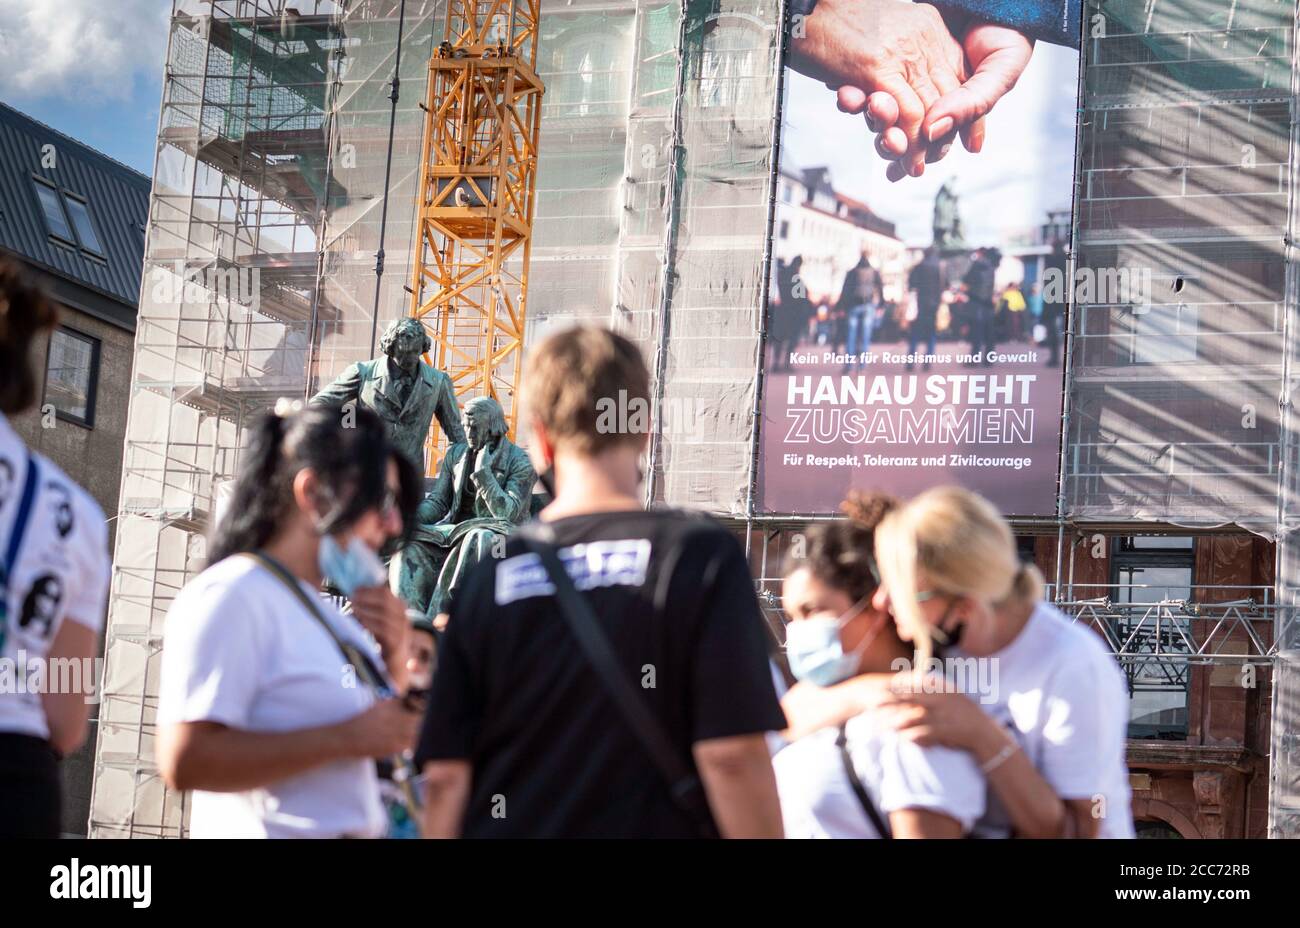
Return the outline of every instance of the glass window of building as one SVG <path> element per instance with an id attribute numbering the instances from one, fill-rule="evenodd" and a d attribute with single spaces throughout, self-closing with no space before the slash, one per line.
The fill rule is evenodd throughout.
<path id="1" fill-rule="evenodd" d="M 574 26 L 554 40 L 556 46 L 550 72 L 542 75 L 548 82 L 546 101 L 552 115 L 566 117 L 621 116 L 626 107 L 628 73 L 625 64 L 630 37 L 626 18 L 593 16 L 579 19 Z"/>
<path id="2" fill-rule="evenodd" d="M 58 416 L 89 427 L 93 426 L 96 386 L 99 356 L 99 340 L 63 327 L 53 332 L 50 340 L 46 371 L 44 402 L 53 406 Z"/>
<path id="3" fill-rule="evenodd" d="M 65 192 L 63 198 L 67 208 L 67 212 L 71 219 L 80 245 L 83 250 L 98 256 L 104 256 L 104 250 L 97 233 L 86 201 Z"/>
<path id="4" fill-rule="evenodd" d="M 1180 740 L 1187 738 L 1189 666 L 1186 657 L 1191 639 L 1190 618 L 1183 606 L 1192 599 L 1194 560 L 1194 538 L 1185 536 L 1131 536 L 1114 540 L 1111 571 L 1114 635 L 1125 647 L 1121 664 L 1129 680 L 1131 696 L 1129 737 L 1143 739 Z"/>
<path id="5" fill-rule="evenodd" d="M 67 243 L 75 244 L 76 242 L 71 224 L 64 210 L 62 200 L 57 188 L 38 178 L 34 178 L 34 186 L 45 220 L 48 234 Z"/>
<path id="6" fill-rule="evenodd" d="M 750 97 L 749 91 L 756 73 L 757 49 L 763 45 L 763 39 L 754 35 L 745 26 L 725 26 L 715 22 L 704 38 L 701 65 L 700 96 L 704 107 L 735 107 L 743 105 Z"/>

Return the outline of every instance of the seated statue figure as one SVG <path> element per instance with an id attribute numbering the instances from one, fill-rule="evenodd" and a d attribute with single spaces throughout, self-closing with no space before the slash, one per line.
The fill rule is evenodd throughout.
<path id="1" fill-rule="evenodd" d="M 503 407 L 492 397 L 478 397 L 465 405 L 463 420 L 466 441 L 452 444 L 441 462 L 436 478 L 418 510 L 416 526 L 411 538 L 390 564 L 390 582 L 408 606 L 433 618 L 445 613 L 451 597 L 471 567 L 492 554 L 492 547 L 528 517 L 535 474 L 526 452 L 508 440 Z"/>

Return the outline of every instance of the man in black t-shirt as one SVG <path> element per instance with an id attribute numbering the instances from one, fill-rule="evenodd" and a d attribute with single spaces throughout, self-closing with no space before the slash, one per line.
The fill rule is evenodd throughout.
<path id="1" fill-rule="evenodd" d="M 596 615 L 617 662 L 687 768 L 697 770 L 708 800 L 708 811 L 722 836 L 780 837 L 782 822 L 764 733 L 786 727 L 772 684 L 766 634 L 743 552 L 734 537 L 712 518 L 675 511 L 645 511 L 640 507 L 638 458 L 645 446 L 650 377 L 634 344 L 603 329 L 581 328 L 557 334 L 532 351 L 523 392 L 531 414 L 534 459 L 554 482 L 556 500 L 541 513 L 568 574 Z M 552 584 L 536 555 L 517 538 L 508 541 L 503 557 L 480 562 L 453 599 L 416 760 L 427 776 L 426 833 L 434 836 L 511 837 L 695 837 L 699 826 L 674 800 L 665 779 L 588 660 L 558 608 Z"/>

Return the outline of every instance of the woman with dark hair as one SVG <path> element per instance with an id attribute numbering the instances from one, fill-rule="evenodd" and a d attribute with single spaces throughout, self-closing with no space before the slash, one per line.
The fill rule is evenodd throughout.
<path id="1" fill-rule="evenodd" d="M 0 837 L 57 837 L 62 829 L 58 760 L 83 742 L 95 680 L 72 675 L 81 685 L 64 687 L 65 674 L 50 674 L 51 668 L 86 668 L 97 654 L 109 579 L 106 523 L 98 504 L 51 462 L 27 448 L 6 417 L 26 412 L 36 400 L 37 378 L 31 362 L 37 344 L 56 326 L 56 306 L 9 261 L 0 261 L 0 661 L 27 674 L 26 686 L 0 691 Z"/>
<path id="2" fill-rule="evenodd" d="M 229 503 L 210 543 L 210 566 L 182 590 L 169 610 L 163 648 L 158 747 L 159 768 L 170 787 L 194 791 L 190 831 L 195 837 L 372 837 L 384 835 L 387 820 L 374 761 L 400 755 L 411 747 L 419 717 L 398 697 L 406 690 L 409 627 L 402 602 L 389 591 L 378 552 L 406 535 L 419 498 L 419 479 L 413 465 L 391 445 L 383 423 L 373 412 L 315 407 L 268 415 L 256 425 Z M 332 607 L 318 592 L 326 577 L 351 600 L 351 616 Z"/>
<path id="3" fill-rule="evenodd" d="M 823 728 L 785 747 L 773 759 L 787 838 L 956 838 L 968 833 L 984 811 L 985 784 L 973 761 L 960 751 L 919 746 L 899 735 L 869 710 L 836 727 Z M 811 531 L 806 557 L 793 564 L 784 581 L 783 606 L 788 616 L 786 653 L 793 675 L 803 683 L 826 688 L 861 674 L 886 674 L 911 658 L 912 649 L 899 638 L 889 614 L 871 604 L 880 582 L 872 548 L 875 526 L 895 504 L 889 496 L 856 494 L 843 505 L 845 520 L 817 525 Z"/>

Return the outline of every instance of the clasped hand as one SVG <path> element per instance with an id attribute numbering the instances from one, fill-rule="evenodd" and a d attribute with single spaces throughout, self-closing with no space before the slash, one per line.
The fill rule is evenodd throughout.
<path id="1" fill-rule="evenodd" d="M 1016 82 L 1029 62 L 1033 43 L 1013 29 L 950 15 L 947 19 L 932 5 L 904 0 L 819 0 L 814 12 L 793 32 L 791 66 L 821 81 L 837 93 L 837 103 L 842 112 L 864 115 L 869 129 L 877 135 L 875 150 L 890 162 L 886 174 L 890 181 L 923 175 L 926 165 L 944 158 L 958 134 L 967 150 L 977 154 L 985 144 L 985 117 Z"/>

